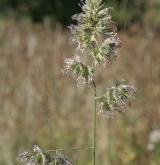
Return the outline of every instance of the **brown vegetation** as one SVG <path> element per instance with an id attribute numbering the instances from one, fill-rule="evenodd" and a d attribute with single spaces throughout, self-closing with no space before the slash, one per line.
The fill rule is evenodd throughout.
<path id="1" fill-rule="evenodd" d="M 16 164 L 16 157 L 19 152 L 28 148 L 33 144 L 37 144 L 44 148 L 49 149 L 75 147 L 86 147 L 91 146 L 92 138 L 91 129 L 92 117 L 90 111 L 92 111 L 90 98 L 92 98 L 92 90 L 84 87 L 77 88 L 74 81 L 63 76 L 62 70 L 64 57 L 72 55 L 72 48 L 69 46 L 68 39 L 69 34 L 59 26 L 53 31 L 47 26 L 40 25 L 34 26 L 28 23 L 18 23 L 11 21 L 0 23 L 0 112 L 0 164 L 9 165 Z M 113 164 L 114 165 L 135 165 L 139 164 L 143 165 L 156 165 L 160 163 L 157 151 L 148 152 L 147 147 L 149 134 L 152 129 L 160 127 L 159 123 L 160 117 L 160 88 L 159 84 L 160 80 L 160 71 L 159 44 L 160 40 L 152 30 L 130 36 L 122 33 L 119 37 L 122 39 L 123 45 L 117 64 L 101 69 L 102 74 L 97 77 L 97 83 L 101 86 L 111 85 L 115 79 L 125 79 L 137 87 L 137 93 L 136 100 L 129 111 L 123 115 L 119 115 L 113 120 L 108 121 L 100 116 L 98 116 L 98 157 L 99 165 Z M 71 155 L 78 165 L 90 165 L 91 161 L 91 152 L 85 151 L 75 151 L 73 152 L 65 152 L 66 155 Z M 99 94 L 104 89 L 99 88 Z"/>

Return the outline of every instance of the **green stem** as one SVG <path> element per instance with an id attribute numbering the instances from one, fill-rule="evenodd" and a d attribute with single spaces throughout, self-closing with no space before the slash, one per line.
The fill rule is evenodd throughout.
<path id="1" fill-rule="evenodd" d="M 40 155 L 41 153 L 42 161 L 42 165 L 45 165 L 46 160 L 44 155 L 41 151 Z"/>
<path id="2" fill-rule="evenodd" d="M 97 118 L 96 113 L 97 113 L 96 110 L 97 112 L 96 107 L 96 103 L 97 105 L 96 99 L 95 99 L 97 95 L 96 90 L 96 84 L 94 80 L 93 79 L 94 93 L 94 123 L 93 138 L 93 165 L 96 165 L 96 129 L 97 121 L 96 116 Z"/>
<path id="3" fill-rule="evenodd" d="M 44 153 L 54 152 L 61 151 L 75 151 L 88 150 L 93 150 L 93 147 L 88 147 L 84 148 L 72 148 L 58 149 L 52 150 L 48 150 Z"/>

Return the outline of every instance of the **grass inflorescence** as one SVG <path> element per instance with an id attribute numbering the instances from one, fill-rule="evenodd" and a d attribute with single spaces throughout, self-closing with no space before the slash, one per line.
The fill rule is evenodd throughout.
<path id="1" fill-rule="evenodd" d="M 99 104 L 100 110 L 99 110 L 102 114 L 106 114 L 106 118 L 108 119 L 113 117 L 115 113 L 124 111 L 127 105 L 130 101 L 135 92 L 135 88 L 133 86 L 117 81 L 112 87 L 108 88 L 105 94 L 99 95 L 97 93 L 97 89 L 96 76 L 95 71 L 102 65 L 106 66 L 106 64 L 114 64 L 118 57 L 118 52 L 121 46 L 121 42 L 117 34 L 117 30 L 116 25 L 112 20 L 109 8 L 105 8 L 103 4 L 102 0 L 87 0 L 81 3 L 82 13 L 74 15 L 72 18 L 77 21 L 77 25 L 72 25 L 69 27 L 72 33 L 71 40 L 75 47 L 75 53 L 73 57 L 65 59 L 65 64 L 64 71 L 67 75 L 70 74 L 75 78 L 78 85 L 88 83 L 94 90 L 94 107 L 93 114 L 94 118 L 93 123 L 93 144 L 92 148 L 93 152 L 93 165 L 96 165 L 97 145 L 97 140 L 96 136 L 97 128 L 97 104 Z M 50 155 L 45 153 L 42 149 L 37 146 L 33 146 L 33 152 L 25 152 L 19 155 L 19 160 L 26 163 L 33 164 L 38 164 L 47 165 L 51 164 L 64 165 L 71 165 L 72 163 L 63 157 L 58 155 Z M 90 57 L 90 65 L 88 65 L 80 58 L 84 53 Z"/>

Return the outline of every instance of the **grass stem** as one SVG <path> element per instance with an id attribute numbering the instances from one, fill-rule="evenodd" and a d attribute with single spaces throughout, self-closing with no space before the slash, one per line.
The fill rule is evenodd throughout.
<path id="1" fill-rule="evenodd" d="M 94 80 L 93 79 L 94 93 L 94 122 L 93 120 L 94 124 L 93 137 L 93 165 L 96 165 L 96 133 L 97 121 L 96 117 L 98 117 L 96 115 L 97 111 L 96 106 L 97 108 L 96 103 L 97 105 L 96 100 L 97 99 L 95 99 L 97 95 L 96 90 L 96 84 Z"/>

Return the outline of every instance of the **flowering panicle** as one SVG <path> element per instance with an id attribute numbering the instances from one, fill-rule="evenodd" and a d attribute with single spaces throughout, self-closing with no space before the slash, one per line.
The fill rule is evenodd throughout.
<path id="1" fill-rule="evenodd" d="M 34 150 L 30 152 L 26 152 L 26 151 L 20 154 L 19 155 L 17 159 L 21 162 L 28 164 L 30 164 L 34 165 L 43 163 L 45 160 L 44 161 L 44 156 L 42 151 L 41 148 L 40 149 L 37 145 L 33 145 L 32 149 Z"/>
<path id="2" fill-rule="evenodd" d="M 94 70 L 93 67 L 87 66 L 84 65 L 81 61 L 79 56 L 74 56 L 73 58 L 69 58 L 65 59 L 65 65 L 66 63 L 64 70 L 66 74 L 71 73 L 76 79 L 78 84 L 90 83 L 93 79 L 93 74 Z"/>
<path id="3" fill-rule="evenodd" d="M 33 149 L 33 151 L 21 153 L 18 157 L 19 158 L 17 158 L 20 162 L 25 163 L 28 165 L 73 165 L 68 159 L 60 155 L 53 155 L 47 152 L 43 152 L 41 148 L 40 148 L 36 145 L 34 145 L 32 149 Z"/>
<path id="4" fill-rule="evenodd" d="M 119 49 L 120 45 L 120 41 L 118 37 L 116 32 L 116 28 L 115 24 L 111 19 L 109 8 L 104 8 L 102 1 L 103 0 L 85 0 L 86 3 L 82 3 L 82 13 L 74 15 L 72 18 L 77 21 L 77 25 L 71 25 L 70 27 L 72 34 L 71 40 L 73 44 L 76 44 L 77 48 L 76 47 L 76 51 L 81 51 L 88 50 L 89 54 L 93 57 L 94 61 L 94 65 L 105 63 L 107 60 L 110 64 L 114 62 L 117 56 L 116 54 Z"/>
<path id="5" fill-rule="evenodd" d="M 107 118 L 111 118 L 113 117 L 115 113 L 119 112 L 123 112 L 125 109 L 125 105 L 126 107 L 127 103 L 130 103 L 130 99 L 133 95 L 135 93 L 135 89 L 134 87 L 129 85 L 125 85 L 120 82 L 118 83 L 117 83 L 113 86 L 109 88 L 107 88 L 107 90 L 105 94 L 101 96 L 96 98 L 96 99 L 99 103 L 100 107 L 100 113 L 105 114 Z"/>
<path id="6" fill-rule="evenodd" d="M 115 62 L 117 58 L 117 54 L 121 46 L 121 42 L 117 34 L 117 29 L 116 25 L 112 20 L 109 8 L 105 8 L 101 0 L 84 0 L 86 1 L 81 1 L 81 5 L 82 11 L 80 14 L 75 14 L 72 19 L 77 21 L 77 25 L 70 25 L 70 29 L 72 34 L 71 41 L 76 47 L 75 53 L 76 55 L 72 58 L 64 60 L 66 64 L 64 69 L 66 73 L 71 73 L 76 79 L 78 84 L 82 84 L 86 83 L 95 82 L 94 77 L 94 72 L 97 66 L 108 63 L 111 64 Z M 135 91 L 134 87 L 129 85 L 125 85 L 120 82 L 112 87 L 108 88 L 106 92 L 103 96 L 95 98 L 100 104 L 101 112 L 106 114 L 108 118 L 112 117 L 115 112 L 120 112 L 124 111 L 126 105 Z M 84 54 L 92 56 L 91 62 L 92 64 L 91 66 L 87 66 L 82 63 L 79 56 L 76 54 Z"/>

